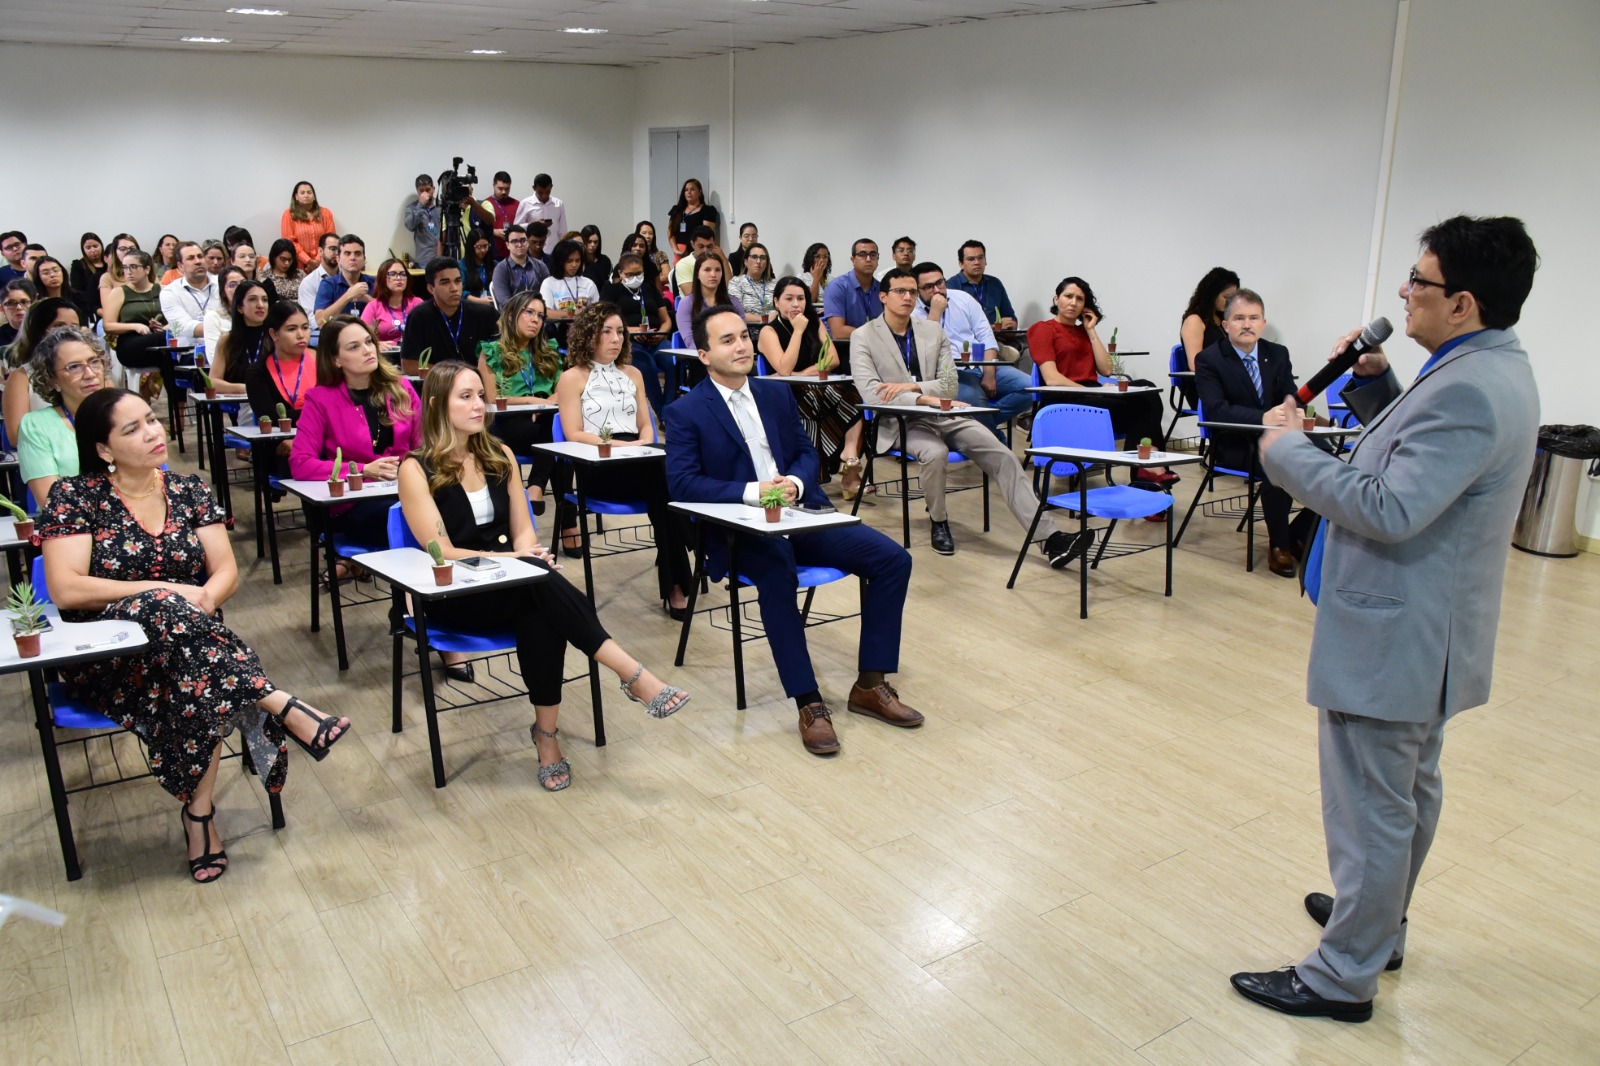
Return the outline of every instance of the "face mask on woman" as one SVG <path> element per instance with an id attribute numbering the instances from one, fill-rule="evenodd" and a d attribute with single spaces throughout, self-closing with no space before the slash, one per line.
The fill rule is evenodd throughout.
<path id="1" fill-rule="evenodd" d="M 631 292 L 637 292 L 643 287 L 644 281 L 643 274 L 639 275 L 627 276 L 622 278 L 622 284 Z"/>

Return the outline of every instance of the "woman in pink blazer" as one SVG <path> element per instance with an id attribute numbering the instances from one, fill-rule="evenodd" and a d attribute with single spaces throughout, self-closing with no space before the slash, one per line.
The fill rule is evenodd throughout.
<path id="1" fill-rule="evenodd" d="M 309 391 L 298 420 L 289 459 L 291 475 L 298 480 L 327 480 L 338 449 L 347 465 L 355 463 L 370 480 L 392 481 L 397 478 L 399 461 L 422 443 L 421 404 L 414 389 L 393 364 L 379 357 L 377 339 L 371 327 L 356 316 L 342 315 L 330 319 L 322 328 L 316 352 L 316 386 Z M 363 541 L 379 545 L 385 541 L 388 509 L 394 498 L 359 499 L 332 512 L 342 531 Z"/>

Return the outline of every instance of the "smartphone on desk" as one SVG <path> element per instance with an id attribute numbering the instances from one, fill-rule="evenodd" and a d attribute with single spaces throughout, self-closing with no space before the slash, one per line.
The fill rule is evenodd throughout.
<path id="1" fill-rule="evenodd" d="M 479 556 L 471 556 L 455 560 L 455 564 L 471 570 L 484 571 L 498 569 L 500 565 L 500 559 Z"/>

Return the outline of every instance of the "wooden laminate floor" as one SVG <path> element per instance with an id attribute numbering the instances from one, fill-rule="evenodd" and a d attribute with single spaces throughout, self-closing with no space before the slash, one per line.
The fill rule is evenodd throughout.
<path id="1" fill-rule="evenodd" d="M 607 747 L 594 748 L 587 686 L 571 685 L 562 725 L 575 784 L 554 796 L 538 789 L 527 707 L 520 699 L 444 716 L 448 788 L 432 788 L 417 681 L 407 683 L 404 733 L 389 732 L 389 646 L 381 607 L 350 611 L 351 671 L 336 671 L 331 628 L 309 635 L 303 535 L 285 536 L 285 584 L 274 588 L 244 519 L 235 537 L 244 583 L 227 614 L 284 688 L 355 719 L 357 732 L 320 765 L 295 752 L 284 800 L 289 827 L 274 833 L 255 780 L 226 771 L 218 807 L 233 866 L 216 886 L 185 880 L 177 805 L 149 780 L 85 794 L 72 802 L 85 878 L 66 883 L 23 683 L 4 679 L 0 754 L 0 891 L 32 898 L 70 916 L 59 931 L 15 920 L 0 930 L 0 1063 L 585 1063 L 1087 1063 L 1568 1064 L 1600 1061 L 1600 730 L 1599 559 L 1545 560 L 1511 551 L 1493 700 L 1448 729 L 1444 822 L 1415 898 L 1405 970 L 1383 976 L 1376 1017 L 1365 1026 L 1286 1018 L 1247 1004 L 1227 986 L 1228 973 L 1296 961 L 1316 940 L 1300 897 L 1326 887 L 1311 709 L 1302 700 L 1312 610 L 1287 580 L 1243 570 L 1243 540 L 1229 521 L 1197 518 L 1178 555 L 1175 597 L 1160 596 L 1160 552 L 1107 562 L 1093 578 L 1090 620 L 1076 618 L 1076 582 L 1032 556 L 1014 592 L 1003 588 L 1020 532 L 997 499 L 992 534 L 982 535 L 976 492 L 951 497 L 958 555 L 935 556 L 919 517 L 898 687 L 929 723 L 908 733 L 841 711 L 858 633 L 854 619 L 811 632 L 824 694 L 835 701 L 844 753 L 828 761 L 805 754 L 764 644 L 749 645 L 750 709 L 734 710 L 729 635 L 698 625 L 683 670 L 670 667 L 677 630 L 655 607 L 648 553 L 597 561 L 602 618 L 623 644 L 695 695 L 684 712 L 658 723 L 624 700 L 606 674 Z M 872 524 L 898 535 L 898 505 L 885 500 L 863 509 Z M 853 582 L 820 591 L 818 605 L 854 610 Z"/>

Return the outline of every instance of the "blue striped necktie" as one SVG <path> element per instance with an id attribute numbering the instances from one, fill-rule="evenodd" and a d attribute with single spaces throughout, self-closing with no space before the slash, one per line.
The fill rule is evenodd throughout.
<path id="1" fill-rule="evenodd" d="M 1259 401 L 1264 402 L 1263 386 L 1255 353 L 1241 355 Z"/>

